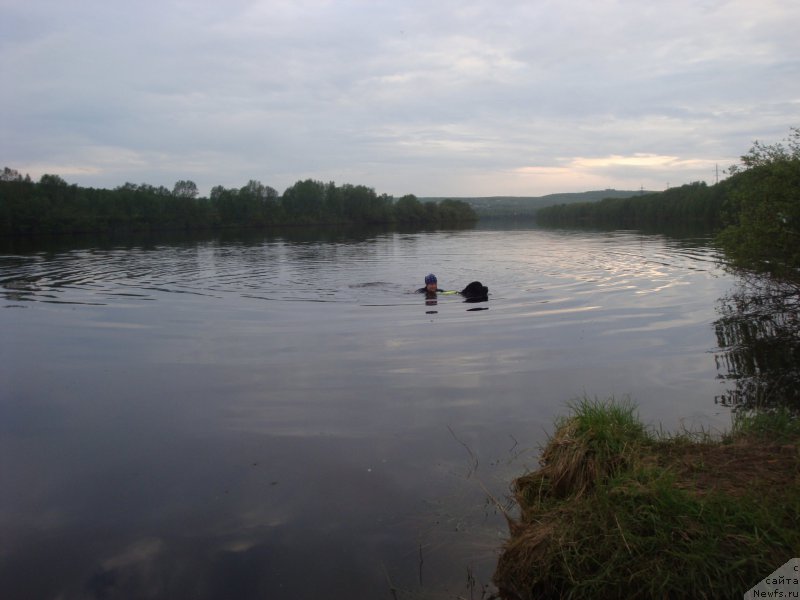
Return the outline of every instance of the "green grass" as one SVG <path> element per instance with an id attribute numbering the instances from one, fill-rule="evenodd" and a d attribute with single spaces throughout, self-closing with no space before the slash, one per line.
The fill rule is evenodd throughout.
<path id="1" fill-rule="evenodd" d="M 637 418 L 634 406 L 624 402 L 584 400 L 570 406 L 570 415 L 557 422 L 556 430 L 543 451 L 540 469 L 517 479 L 514 486 L 522 517 L 511 526 L 511 536 L 503 551 L 494 578 L 502 598 L 519 599 L 560 597 L 573 598 L 615 597 L 638 598 L 669 597 L 716 598 L 740 597 L 751 587 L 789 559 L 800 554 L 800 494 L 797 420 L 788 413 L 740 416 L 726 439 L 713 441 L 705 434 L 696 441 L 684 434 L 672 438 L 649 431 Z"/>
<path id="2" fill-rule="evenodd" d="M 736 437 L 754 436 L 759 437 L 769 437 L 778 442 L 791 442 L 800 439 L 800 419 L 796 413 L 786 408 L 779 408 L 760 412 L 756 411 L 738 412 L 734 416 L 732 435 Z"/>

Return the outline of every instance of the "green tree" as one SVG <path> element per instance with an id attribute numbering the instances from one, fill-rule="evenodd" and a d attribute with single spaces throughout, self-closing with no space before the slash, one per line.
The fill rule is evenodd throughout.
<path id="1" fill-rule="evenodd" d="M 440 220 L 444 222 L 458 222 L 473 221 L 477 220 L 477 216 L 473 208 L 467 203 L 461 200 L 445 199 L 439 203 Z"/>
<path id="2" fill-rule="evenodd" d="M 0 181 L 5 182 L 22 182 L 23 178 L 21 174 L 16 170 L 5 166 L 3 170 L 0 174 Z"/>
<path id="3" fill-rule="evenodd" d="M 178 180 L 173 187 L 172 195 L 177 198 L 186 198 L 193 199 L 197 197 L 199 193 L 197 186 L 192 180 Z"/>
<path id="4" fill-rule="evenodd" d="M 212 225 L 229 226 L 235 224 L 239 218 L 238 197 L 238 190 L 234 189 L 227 189 L 220 185 L 212 187 L 210 197 L 210 201 L 212 212 Z"/>
<path id="5" fill-rule="evenodd" d="M 41 186 L 45 186 L 53 188 L 60 187 L 67 187 L 68 183 L 64 179 L 58 175 L 52 174 L 43 174 L 40 179 L 39 183 Z"/>
<path id="6" fill-rule="evenodd" d="M 299 223 L 319 223 L 324 222 L 323 216 L 325 203 L 326 187 L 322 182 L 309 179 L 303 181 L 299 181 L 285 190 L 282 199 L 282 206 L 287 216 L 291 221 Z"/>
<path id="7" fill-rule="evenodd" d="M 734 174 L 731 178 L 732 190 L 728 207 L 730 224 L 719 236 L 720 243 L 737 266 L 748 269 L 794 279 L 800 279 L 800 129 L 793 128 L 786 144 L 764 145 L 756 142 L 749 152 L 741 158 L 743 166 L 730 169 Z"/>
<path id="8" fill-rule="evenodd" d="M 421 202 L 412 194 L 402 196 L 395 204 L 394 209 L 395 217 L 398 222 L 411 224 L 415 223 L 419 223 L 423 221 L 425 217 L 425 210 Z"/>
<path id="9" fill-rule="evenodd" d="M 238 201 L 240 205 L 240 214 L 239 218 L 242 225 L 251 226 L 260 226 L 271 223 L 275 223 L 279 219 L 278 208 L 278 196 L 277 191 L 257 180 L 251 180 L 240 189 L 238 195 Z"/>
<path id="10" fill-rule="evenodd" d="M 355 185 L 345 184 L 340 190 L 343 214 L 347 219 L 354 222 L 369 223 L 379 223 L 391 220 L 385 197 L 378 197 L 373 189 L 362 185 Z"/>

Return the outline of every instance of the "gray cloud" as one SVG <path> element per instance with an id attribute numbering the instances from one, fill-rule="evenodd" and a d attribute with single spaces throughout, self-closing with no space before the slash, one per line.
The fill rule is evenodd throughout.
<path id="1" fill-rule="evenodd" d="M 508 2 L 241 1 L 222 4 L 208 1 L 141 2 L 131 6 L 90 0 L 80 3 L 6 1 L 0 60 L 4 80 L 14 82 L 0 91 L 0 162 L 36 176 L 52 171 L 83 185 L 115 186 L 127 181 L 171 185 L 176 179 L 193 178 L 205 192 L 213 185 L 239 186 L 254 177 L 280 190 L 305 177 L 371 185 L 379 192 L 427 195 L 536 194 L 604 187 L 656 189 L 695 180 L 713 180 L 711 165 L 728 166 L 756 140 L 778 141 L 796 124 L 800 99 L 800 45 L 793 26 L 800 20 L 800 5 L 789 0 L 655 3 L 628 0 Z M 635 156 L 641 154 L 676 158 L 634 167 L 624 161 L 588 162 L 577 159 Z"/>

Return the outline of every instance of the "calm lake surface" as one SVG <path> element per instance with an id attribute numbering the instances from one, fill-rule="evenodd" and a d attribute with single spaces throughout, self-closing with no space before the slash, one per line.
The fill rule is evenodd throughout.
<path id="1" fill-rule="evenodd" d="M 731 423 L 728 411 L 713 402 L 722 389 L 715 363 L 715 304 L 735 282 L 718 264 L 718 252 L 703 239 L 677 239 L 631 232 L 596 233 L 479 227 L 460 231 L 260 235 L 256 237 L 160 243 L 82 244 L 51 251 L 15 250 L 0 256 L 0 598 L 480 598 L 490 579 L 507 526 L 485 489 L 504 504 L 511 479 L 537 466 L 538 449 L 568 401 L 584 396 L 632 398 L 645 421 L 672 431 L 681 426 L 724 429 Z M 490 286 L 489 302 L 469 304 L 457 296 L 440 296 L 434 306 L 414 292 L 427 272 L 437 273 L 442 289 L 459 289 L 474 279 Z"/>

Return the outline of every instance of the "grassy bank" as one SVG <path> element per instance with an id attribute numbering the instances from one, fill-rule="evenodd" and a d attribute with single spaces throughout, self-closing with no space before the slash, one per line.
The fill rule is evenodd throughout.
<path id="1" fill-rule="evenodd" d="M 721 438 L 691 434 L 664 436 L 646 428 L 637 417 L 635 407 L 625 402 L 582 401 L 571 406 L 571 413 L 556 424 L 556 431 L 542 452 L 540 469 L 515 480 L 516 499 L 520 508 L 520 519 L 511 523 L 511 534 L 500 558 L 494 578 L 502 599 L 623 597 L 630 598 L 742 598 L 742 594 L 791 558 L 800 556 L 800 421 L 787 412 L 737 416 L 732 431 Z"/>

